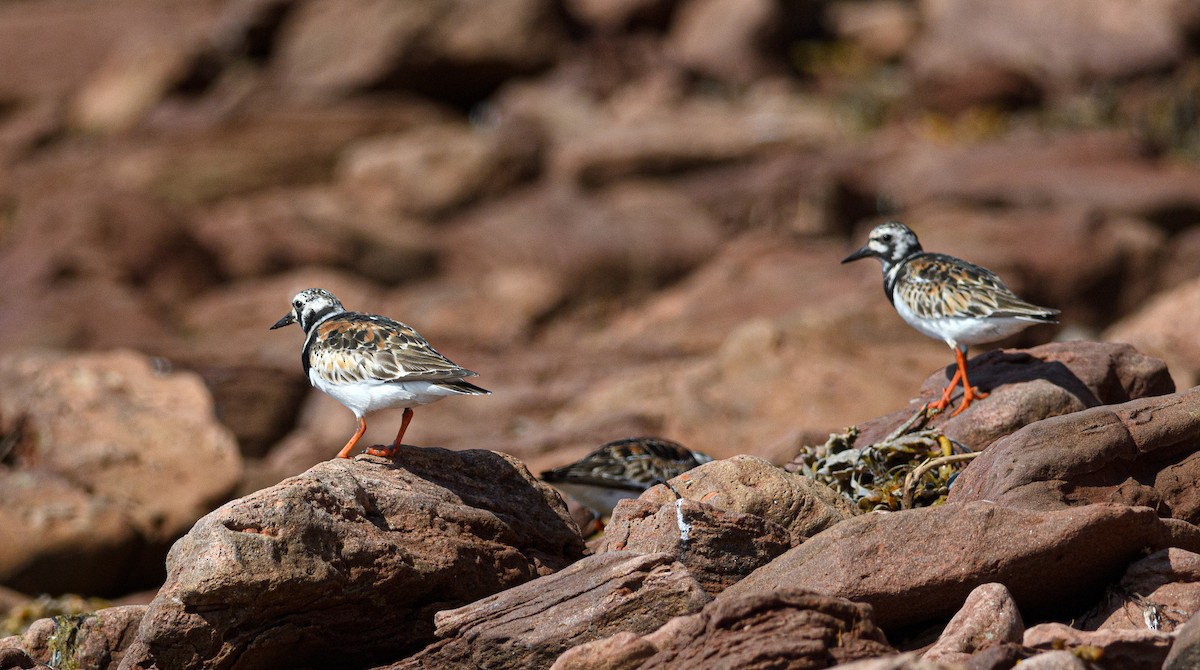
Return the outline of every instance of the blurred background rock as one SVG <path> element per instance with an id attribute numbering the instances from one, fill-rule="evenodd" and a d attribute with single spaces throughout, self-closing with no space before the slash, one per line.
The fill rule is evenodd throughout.
<path id="1" fill-rule="evenodd" d="M 787 463 L 800 444 L 903 406 L 947 359 L 946 348 L 906 327 L 880 294 L 878 271 L 837 264 L 882 217 L 900 218 L 917 230 L 928 249 L 959 255 L 995 270 L 1024 298 L 1064 310 L 1062 329 L 1034 328 L 1009 345 L 1072 337 L 1130 342 L 1167 362 L 1180 389 L 1196 384 L 1200 369 L 1200 2 L 1187 0 L 381 0 L 23 0 L 0 3 L 0 409 L 1 583 L 24 592 L 114 597 L 158 586 L 165 549 L 201 515 L 232 496 L 269 485 L 333 456 L 354 426 L 349 411 L 310 388 L 301 371 L 299 333 L 267 331 L 300 288 L 328 287 L 352 309 L 385 314 L 412 324 L 496 395 L 421 409 L 406 438 L 411 444 L 504 450 L 538 470 L 573 461 L 607 440 L 657 433 L 719 458 L 745 453 Z M 366 440 L 390 441 L 399 412 L 374 418 Z"/>

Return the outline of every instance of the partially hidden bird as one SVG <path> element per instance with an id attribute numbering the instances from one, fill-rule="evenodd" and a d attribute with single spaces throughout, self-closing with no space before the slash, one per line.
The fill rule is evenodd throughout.
<path id="1" fill-rule="evenodd" d="M 412 408 L 455 395 L 487 395 L 491 392 L 464 380 L 478 375 L 454 363 L 438 352 L 412 327 L 384 316 L 347 311 L 333 294 L 321 288 L 309 288 L 293 297 L 291 311 L 269 328 L 273 330 L 296 322 L 306 334 L 301 356 L 304 371 L 312 385 L 340 402 L 354 413 L 358 424 L 357 430 L 337 455 L 347 459 L 366 429 L 365 414 L 387 408 L 404 408 L 401 425 L 392 444 L 382 448 L 368 448 L 365 453 L 391 458 L 399 447 L 413 415 Z"/>
<path id="2" fill-rule="evenodd" d="M 929 406 L 940 411 L 949 406 L 954 389 L 961 382 L 964 390 L 961 404 L 950 415 L 960 414 L 976 399 L 986 398 L 987 394 L 970 385 L 967 374 L 966 354 L 969 346 L 997 341 L 1038 323 L 1057 323 L 1060 310 L 1033 305 L 1016 296 L 994 272 L 950 255 L 925 252 L 913 231 L 899 221 L 889 221 L 874 227 L 866 244 L 845 258 L 843 264 L 871 256 L 878 258 L 882 264 L 884 292 L 900 316 L 912 327 L 926 336 L 943 341 L 955 351 L 957 370 L 940 399 Z"/>
<path id="3" fill-rule="evenodd" d="M 674 441 L 657 437 L 632 437 L 608 442 L 575 462 L 555 469 L 542 472 L 541 479 L 575 499 L 600 519 L 609 518 L 619 500 L 637 497 L 643 492 L 656 484 L 665 482 L 689 470 L 712 460 L 707 454 L 691 450 Z"/>

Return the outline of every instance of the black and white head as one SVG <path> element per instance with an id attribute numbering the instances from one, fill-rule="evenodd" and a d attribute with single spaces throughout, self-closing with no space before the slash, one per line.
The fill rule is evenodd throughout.
<path id="1" fill-rule="evenodd" d="M 875 227 L 871 232 L 865 245 L 844 259 L 841 263 L 846 263 L 870 256 L 877 257 L 883 264 L 885 269 L 903 261 L 911 256 L 922 252 L 922 248 L 915 233 L 905 225 L 897 221 L 889 221 Z"/>
<path id="2" fill-rule="evenodd" d="M 269 328 L 275 329 L 297 322 L 305 333 L 309 332 L 315 325 L 328 317 L 346 311 L 341 303 L 332 293 L 320 288 L 311 288 L 300 292 L 293 298 L 291 311 Z"/>

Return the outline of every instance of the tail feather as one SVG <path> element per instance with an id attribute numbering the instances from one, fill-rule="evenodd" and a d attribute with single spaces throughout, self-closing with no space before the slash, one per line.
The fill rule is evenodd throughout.
<path id="1" fill-rule="evenodd" d="M 456 393 L 470 395 L 491 395 L 490 391 L 469 382 L 462 380 L 454 380 L 452 381 L 437 382 L 437 386 Z"/>

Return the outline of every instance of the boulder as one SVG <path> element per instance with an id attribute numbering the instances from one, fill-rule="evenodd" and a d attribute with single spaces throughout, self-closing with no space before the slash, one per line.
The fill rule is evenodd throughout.
<path id="1" fill-rule="evenodd" d="M 21 650 L 39 663 L 58 668 L 70 667 L 103 670 L 115 669 L 119 666 L 126 650 L 136 636 L 139 624 L 147 609 L 145 605 L 127 605 L 105 608 L 86 614 L 57 616 L 36 621 L 21 635 L 0 640 L 0 653 L 9 650 Z M 0 661 L 0 668 L 9 668 Z"/>
<path id="2" fill-rule="evenodd" d="M 1194 615 L 1187 622 L 1177 629 L 1175 639 L 1163 664 L 1163 670 L 1186 670 L 1200 666 L 1200 615 Z"/>
<path id="3" fill-rule="evenodd" d="M 961 502 L 987 500 L 998 504 L 1042 510 L 1100 502 L 1114 502 L 1151 507 L 1162 515 L 1200 524 L 1200 497 L 1191 483 L 1200 475 L 1200 424 L 1195 418 L 1200 409 L 1200 387 L 1182 393 L 1138 399 L 1115 405 L 1106 405 L 1034 423 L 992 444 L 964 472 L 951 491 L 949 500 Z"/>
<path id="4" fill-rule="evenodd" d="M 214 418 L 212 398 L 198 377 L 190 373 L 170 373 L 142 354 L 123 351 L 99 354 L 14 353 L 0 360 L 0 432 L 4 437 L 0 522 L 8 539 L 0 548 L 0 581 L 21 591 L 107 595 L 149 587 L 161 580 L 161 562 L 168 546 L 214 505 L 226 500 L 240 479 L 242 464 L 232 435 Z"/>
<path id="5" fill-rule="evenodd" d="M 1174 638 L 1171 634 L 1160 631 L 1121 629 L 1109 629 L 1097 631 L 1082 631 L 1060 623 L 1042 623 L 1025 630 L 1024 645 L 1043 650 L 1069 650 L 1103 662 L 1105 666 L 1117 668 L 1160 668 L 1167 656 Z"/>
<path id="6" fill-rule="evenodd" d="M 563 32 L 548 1 L 542 0 L 505 0 L 484 6 L 460 0 L 412 3 L 371 0 L 355 0 L 351 6 L 335 0 L 303 3 L 282 29 L 278 53 L 273 64 L 285 88 L 311 97 L 332 97 L 385 84 L 400 88 L 424 86 L 434 98 L 458 101 L 472 101 L 491 91 L 508 77 L 535 70 L 548 64 L 563 40 Z"/>
<path id="7" fill-rule="evenodd" d="M 842 522 L 802 543 L 719 594 L 720 599 L 773 589 L 782 584 L 841 596 L 872 605 L 876 619 L 882 627 L 914 626 L 952 615 L 976 586 L 992 582 L 1005 584 L 1023 613 L 1035 615 L 1057 612 L 1093 601 L 1104 587 L 1147 547 L 1182 546 L 1190 551 L 1200 547 L 1200 531 L 1175 535 L 1175 527 L 1157 517 L 1152 509 L 1100 504 L 1051 511 L 1010 508 L 983 502 L 970 502 L 889 513 L 870 513 Z"/>
<path id="8" fill-rule="evenodd" d="M 612 295 L 623 291 L 654 288 L 691 270 L 714 254 L 721 239 L 714 219 L 681 194 L 667 188 L 648 185 L 624 185 L 598 194 L 557 187 L 545 187 L 504 198 L 490 207 L 461 217 L 444 239 L 447 271 L 477 276 L 505 268 L 537 269 L 548 273 L 565 297 L 578 299 L 584 295 Z"/>
<path id="9" fill-rule="evenodd" d="M 770 57 L 773 39 L 778 37 L 779 28 L 784 18 L 781 6 L 770 0 L 692 0 L 681 4 L 673 19 L 665 47 L 675 60 L 692 71 L 735 85 L 746 85 L 770 74 L 783 72 L 783 63 Z"/>
<path id="10" fill-rule="evenodd" d="M 435 611 L 464 604 L 562 568 L 582 556 L 583 543 L 559 498 L 550 488 L 537 482 L 520 463 L 499 453 L 403 447 L 392 461 L 370 457 L 327 461 L 298 476 L 225 505 L 202 519 L 169 553 L 167 581 L 152 603 L 120 667 L 275 668 L 301 664 L 338 665 L 387 662 L 433 641 Z"/>
<path id="11" fill-rule="evenodd" d="M 458 609 L 440 612 L 437 617 L 437 635 L 444 639 L 406 660 L 387 667 L 391 670 L 475 668 L 545 668 L 570 647 L 617 634 L 646 634 L 675 617 L 695 612 L 711 599 L 672 554 L 637 554 L 629 552 L 613 552 L 583 559 L 561 572 L 522 585 Z"/>
<path id="12" fill-rule="evenodd" d="M 1175 632 L 1200 611 L 1200 555 L 1177 548 L 1168 548 L 1154 553 L 1130 565 L 1118 584 L 1109 590 L 1105 599 L 1096 610 L 1076 623 L 1077 627 L 1086 630 L 1101 630 L 1108 629 Z"/>
<path id="13" fill-rule="evenodd" d="M 1025 426 L 1049 418 L 1099 406 L 1123 403 L 1136 399 L 1173 393 L 1175 387 L 1165 364 L 1160 360 L 1143 354 L 1128 345 L 1096 342 L 1075 341 L 1051 343 L 1023 350 L 995 350 L 968 360 L 968 374 L 972 385 L 990 393 L 989 397 L 974 403 L 955 418 L 944 412 L 929 422 L 948 437 L 978 451 Z M 907 408 L 860 425 L 859 443 L 870 444 L 887 435 L 913 415 L 919 404 L 937 400 L 956 368 L 952 364 L 925 380 L 916 400 Z M 956 407 L 961 398 L 961 389 L 955 392 L 953 403 Z"/>
<path id="14" fill-rule="evenodd" d="M 703 667 L 724 667 L 754 670 L 785 667 L 798 669 L 825 668 L 859 659 L 895 654 L 882 632 L 872 621 L 871 607 L 844 599 L 787 587 L 764 593 L 747 594 L 736 598 L 714 600 L 696 614 L 678 617 L 652 633 L 640 636 L 624 634 L 577 647 L 562 655 L 552 666 L 552 670 L 589 670 L 593 668 L 655 670 L 680 670 Z"/>
<path id="15" fill-rule="evenodd" d="M 1111 341 L 1126 342 L 1151 355 L 1160 357 L 1167 362 L 1180 387 L 1187 388 L 1200 383 L 1200 345 L 1193 336 L 1200 324 L 1200 278 L 1192 278 L 1169 290 L 1157 294 L 1136 312 L 1126 317 L 1104 332 L 1103 337 Z"/>
<path id="16" fill-rule="evenodd" d="M 791 548 L 792 535 L 785 527 L 755 515 L 730 512 L 683 497 L 673 504 L 660 504 L 651 500 L 631 500 L 618 503 L 618 510 L 605 528 L 600 544 L 595 550 L 598 555 L 616 550 L 643 553 L 665 552 L 677 557 L 708 593 L 715 594 Z"/>
<path id="17" fill-rule="evenodd" d="M 832 489 L 802 476 L 786 472 L 760 458 L 742 455 L 703 464 L 671 480 L 672 485 L 683 498 L 729 513 L 731 519 L 744 515 L 755 516 L 790 534 L 792 542 L 798 543 L 854 515 L 848 504 Z M 598 551 L 621 549 L 636 531 L 638 522 L 662 508 L 684 509 L 677 505 L 675 492 L 660 484 L 643 493 L 636 506 L 619 504 L 608 525 L 605 539 Z"/>
<path id="18" fill-rule="evenodd" d="M 1019 0 L 998 5 L 982 0 L 926 0 L 920 3 L 924 29 L 908 58 L 919 93 L 942 109 L 960 110 L 971 104 L 1003 101 L 1005 90 L 976 89 L 973 96 L 965 99 L 948 97 L 978 85 L 977 79 L 991 71 L 1026 79 L 1042 90 L 1060 92 L 1092 81 L 1125 77 L 1156 71 L 1177 62 L 1184 50 L 1184 34 L 1173 13 L 1173 3 L 1168 0 L 1132 3 L 1115 0 L 1067 0 L 1050 4 L 1029 0 Z"/>
<path id="19" fill-rule="evenodd" d="M 530 123 L 510 122 L 489 128 L 450 123 L 422 126 L 405 133 L 369 138 L 349 147 L 339 161 L 337 180 L 340 188 L 355 202 L 361 202 L 370 211 L 430 219 L 441 218 L 476 202 L 511 190 L 539 173 L 543 140 L 537 126 Z"/>
<path id="20" fill-rule="evenodd" d="M 976 587 L 944 629 L 936 642 L 922 654 L 922 658 L 929 661 L 966 663 L 976 653 L 1006 643 L 1021 643 L 1023 639 L 1024 625 L 1018 606 L 1005 586 L 999 583 L 989 583 Z"/>

